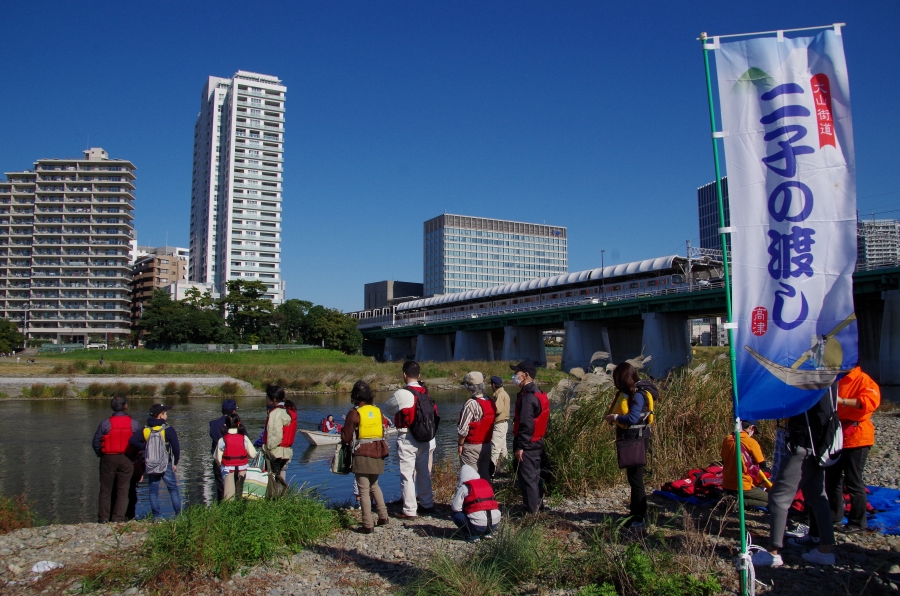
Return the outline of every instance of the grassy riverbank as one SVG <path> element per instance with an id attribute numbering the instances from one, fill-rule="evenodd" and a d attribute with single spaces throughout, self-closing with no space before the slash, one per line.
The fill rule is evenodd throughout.
<path id="1" fill-rule="evenodd" d="M 276 383 L 294 391 L 348 391 L 357 380 L 363 379 L 377 390 L 402 381 L 401 362 L 379 363 L 369 357 L 350 355 L 331 350 L 313 349 L 231 353 L 180 353 L 140 349 L 134 350 L 83 351 L 37 357 L 38 362 L 29 365 L 0 360 L 0 374 L 101 375 L 226 375 L 249 382 L 256 388 L 263 389 L 270 383 Z M 422 362 L 422 378 L 446 384 L 458 383 L 469 371 L 476 370 L 507 379 L 510 375 L 508 363 L 454 361 L 440 363 Z M 556 370 L 543 369 L 539 373 L 540 382 L 555 383 L 565 375 Z M 104 364 L 98 363 L 102 355 Z"/>

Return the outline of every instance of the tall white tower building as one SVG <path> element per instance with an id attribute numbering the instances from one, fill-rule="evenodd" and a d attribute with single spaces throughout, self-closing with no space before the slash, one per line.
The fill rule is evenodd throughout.
<path id="1" fill-rule="evenodd" d="M 209 77 L 201 96 L 201 109 L 195 126 L 190 245 L 189 280 L 211 283 L 224 295 L 227 281 L 239 279 L 261 281 L 267 286 L 266 296 L 279 305 L 284 299 L 284 282 L 281 276 L 282 203 L 284 119 L 286 88 L 277 77 L 239 70 L 231 79 Z"/>

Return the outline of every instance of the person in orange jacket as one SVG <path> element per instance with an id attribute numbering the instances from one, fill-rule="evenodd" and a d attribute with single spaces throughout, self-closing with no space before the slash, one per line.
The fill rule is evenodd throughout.
<path id="1" fill-rule="evenodd" d="M 875 431 L 871 418 L 879 406 L 881 399 L 879 386 L 857 366 L 838 382 L 838 414 L 843 432 L 843 448 L 840 460 L 826 470 L 826 490 L 833 513 L 834 523 L 839 524 L 844 516 L 844 504 L 843 489 L 845 485 L 850 496 L 851 509 L 847 515 L 848 523 L 842 528 L 847 534 L 866 530 L 866 514 L 867 504 L 866 489 L 863 479 L 863 473 L 870 448 L 874 445 Z M 817 535 L 811 522 L 810 536 Z"/>

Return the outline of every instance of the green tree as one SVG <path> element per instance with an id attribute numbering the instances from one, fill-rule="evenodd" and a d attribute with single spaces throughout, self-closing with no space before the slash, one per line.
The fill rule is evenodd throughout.
<path id="1" fill-rule="evenodd" d="M 362 336 L 357 327 L 355 319 L 337 310 L 317 305 L 310 308 L 306 316 L 302 330 L 302 334 L 306 342 L 315 345 L 323 345 L 327 348 L 341 351 L 345 353 L 357 353 L 362 345 Z"/>
<path id="2" fill-rule="evenodd" d="M 26 337 L 19 331 L 16 324 L 6 319 L 0 319 L 0 352 L 9 353 L 17 349 L 22 347 Z"/>
<path id="3" fill-rule="evenodd" d="M 227 315 L 227 323 L 239 340 L 244 341 L 253 336 L 255 340 L 263 342 L 269 341 L 274 338 L 274 331 L 272 327 L 273 304 L 270 299 L 264 298 L 267 288 L 265 284 L 259 281 L 233 280 L 226 283 L 227 295 L 219 301 L 224 305 Z"/>
<path id="4" fill-rule="evenodd" d="M 312 302 L 296 299 L 290 299 L 275 308 L 272 319 L 272 325 L 276 331 L 276 335 L 279 341 L 284 342 L 295 342 L 300 340 L 302 336 L 302 331 L 305 319 L 309 311 L 313 306 Z"/>
<path id="5" fill-rule="evenodd" d="M 155 290 L 150 300 L 145 303 L 142 316 L 138 322 L 137 327 L 150 342 L 165 344 L 192 343 L 225 343 L 232 340 L 231 332 L 225 327 L 221 314 L 214 308 L 200 308 L 188 300 L 174 302 L 165 290 Z"/>

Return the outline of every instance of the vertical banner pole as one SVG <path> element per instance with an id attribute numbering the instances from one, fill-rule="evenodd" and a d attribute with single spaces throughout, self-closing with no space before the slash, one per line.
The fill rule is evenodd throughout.
<path id="1" fill-rule="evenodd" d="M 715 171 L 715 179 L 719 217 L 720 237 L 722 248 L 727 310 L 730 365 L 731 369 L 733 406 L 735 422 L 734 428 L 736 469 L 738 496 L 738 507 L 740 526 L 740 544 L 742 560 L 739 566 L 740 576 L 741 594 L 745 596 L 748 592 L 746 565 L 743 560 L 747 553 L 746 523 L 744 510 L 743 467 L 740 438 L 741 427 L 738 415 L 738 404 L 739 400 L 736 373 L 736 361 L 733 325 L 734 319 L 732 311 L 731 278 L 729 272 L 728 250 L 725 229 L 724 205 L 721 178 L 713 94 L 712 90 L 706 33 L 701 33 L 700 38 L 703 50 L 710 120 Z"/>

